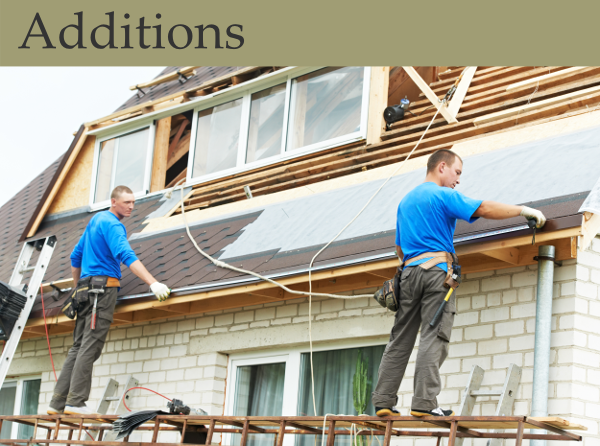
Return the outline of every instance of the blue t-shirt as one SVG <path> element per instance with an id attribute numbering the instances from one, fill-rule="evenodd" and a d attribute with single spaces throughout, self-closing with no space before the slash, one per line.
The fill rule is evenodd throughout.
<path id="1" fill-rule="evenodd" d="M 472 223 L 478 219 L 471 217 L 483 201 L 469 198 L 451 188 L 439 186 L 432 182 L 425 182 L 412 190 L 403 198 L 399 205 L 397 214 L 396 243 L 402 249 L 404 256 L 404 261 L 424 253 L 443 251 L 454 253 L 453 237 L 457 218 Z M 436 265 L 447 272 L 446 262 Z M 410 265 L 414 266 L 423 263 L 429 259 L 423 259 Z"/>
<path id="2" fill-rule="evenodd" d="M 81 278 L 92 276 L 107 276 L 121 279 L 121 271 L 120 264 L 123 263 L 128 267 L 138 259 L 128 243 L 125 227 L 111 211 L 103 211 L 94 216 L 88 224 L 82 236 L 70 256 L 72 267 L 81 268 Z"/>

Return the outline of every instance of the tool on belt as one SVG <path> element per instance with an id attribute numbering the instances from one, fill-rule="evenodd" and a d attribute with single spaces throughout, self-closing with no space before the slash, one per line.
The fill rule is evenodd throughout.
<path id="1" fill-rule="evenodd" d="M 68 317 L 72 319 L 76 317 L 78 310 L 90 301 L 90 295 L 93 295 L 91 329 L 95 329 L 96 323 L 96 318 L 98 295 L 104 293 L 106 287 L 120 287 L 118 279 L 106 276 L 93 276 L 80 279 L 60 310 Z"/>
<path id="2" fill-rule="evenodd" d="M 461 282 L 461 268 L 458 262 L 458 258 L 455 253 L 441 252 L 427 252 L 412 258 L 402 263 L 398 269 L 393 279 L 384 282 L 383 287 L 376 291 L 374 298 L 381 306 L 395 312 L 399 309 L 400 294 L 401 286 L 401 275 L 403 268 L 419 260 L 428 258 L 430 259 L 417 266 L 427 270 L 440 263 L 447 263 L 448 272 L 444 282 L 444 286 L 453 290 L 457 288 Z M 441 304 L 445 307 L 445 303 Z"/>

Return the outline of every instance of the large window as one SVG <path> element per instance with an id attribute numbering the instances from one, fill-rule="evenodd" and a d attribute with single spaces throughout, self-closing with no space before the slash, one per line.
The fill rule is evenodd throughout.
<path id="1" fill-rule="evenodd" d="M 229 379 L 230 387 L 227 391 L 228 398 L 226 414 L 241 416 L 247 415 L 278 416 L 314 416 L 311 384 L 310 357 L 308 352 L 296 350 L 283 355 L 264 357 L 232 359 Z M 363 413 L 374 415 L 375 411 L 370 399 L 377 380 L 379 366 L 385 345 L 375 345 L 356 348 L 317 351 L 313 352 L 315 392 L 315 402 L 318 415 L 333 414 L 356 415 L 353 383 L 358 361 L 366 366 L 366 378 L 369 384 L 365 393 L 367 404 Z M 283 437 L 287 446 L 309 446 L 314 444 L 314 436 Z M 249 435 L 250 446 L 271 446 L 275 438 L 263 435 Z M 350 445 L 349 438 L 336 437 L 336 445 Z M 239 439 L 234 435 L 229 444 L 239 444 Z M 318 445 L 322 439 L 317 438 Z"/>
<path id="2" fill-rule="evenodd" d="M 99 141 L 97 148 L 97 155 L 96 160 L 97 164 L 93 203 L 103 203 L 108 201 L 113 188 L 120 185 L 128 186 L 136 194 L 145 194 L 148 187 L 151 156 L 151 128 L 140 130 L 116 137 Z"/>
<path id="3" fill-rule="evenodd" d="M 28 378 L 15 381 L 5 381 L 0 390 L 0 415 L 29 415 L 37 413 L 41 379 L 35 378 Z M 0 434 L 0 439 L 29 439 L 33 434 L 33 426 L 28 426 L 21 424 L 7 422 L 3 422 Z"/>
<path id="4" fill-rule="evenodd" d="M 259 167 L 267 164 L 365 137 L 368 99 L 368 84 L 365 80 L 368 69 L 361 67 L 345 67 L 341 68 L 326 68 L 300 75 L 288 75 L 286 82 L 266 87 L 256 87 L 240 93 L 229 101 L 209 107 L 198 106 L 195 110 L 195 142 L 190 149 L 193 156 L 188 168 L 188 182 L 196 182 L 238 172 L 248 168 Z"/>

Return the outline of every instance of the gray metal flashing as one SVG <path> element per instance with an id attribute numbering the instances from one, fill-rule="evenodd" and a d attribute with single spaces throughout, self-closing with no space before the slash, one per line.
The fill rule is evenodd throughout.
<path id="1" fill-rule="evenodd" d="M 180 191 L 178 188 L 177 190 L 171 189 L 170 191 L 165 191 L 163 196 L 160 200 L 161 206 L 150 214 L 146 216 L 146 220 L 163 217 L 175 206 L 180 202 Z M 183 192 L 185 196 L 191 191 L 192 187 L 184 187 Z M 168 197 L 169 192 L 170 192 L 170 197 Z"/>

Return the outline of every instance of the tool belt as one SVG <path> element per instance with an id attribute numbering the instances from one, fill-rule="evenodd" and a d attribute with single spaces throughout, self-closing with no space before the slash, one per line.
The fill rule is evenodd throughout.
<path id="1" fill-rule="evenodd" d="M 451 253 L 442 251 L 440 252 L 428 252 L 421 254 L 406 261 L 400 266 L 402 267 L 407 266 L 419 260 L 430 258 L 429 260 L 418 265 L 420 267 L 427 270 L 441 263 L 446 263 L 448 271 L 444 283 L 444 287 L 455 289 L 459 286 L 462 281 L 461 272 L 461 267 L 458 262 L 458 258 L 455 253 Z"/>
<path id="2" fill-rule="evenodd" d="M 448 272 L 444 281 L 444 287 L 449 288 L 456 289 L 462 281 L 461 274 L 461 268 L 458 262 L 458 258 L 455 253 L 441 252 L 427 252 L 412 258 L 402 263 L 391 280 L 385 281 L 382 287 L 374 293 L 374 299 L 383 307 L 395 313 L 400 308 L 401 278 L 402 270 L 407 266 L 421 259 L 429 258 L 431 259 L 417 266 L 427 270 L 440 263 L 446 263 L 448 268 Z"/>
<path id="3" fill-rule="evenodd" d="M 90 301 L 90 295 L 95 298 L 104 293 L 104 288 L 115 287 L 120 287 L 120 283 L 118 279 L 106 276 L 91 276 L 79 280 L 76 287 L 74 287 L 61 309 L 64 314 L 71 319 L 75 318 L 78 310 Z"/>

